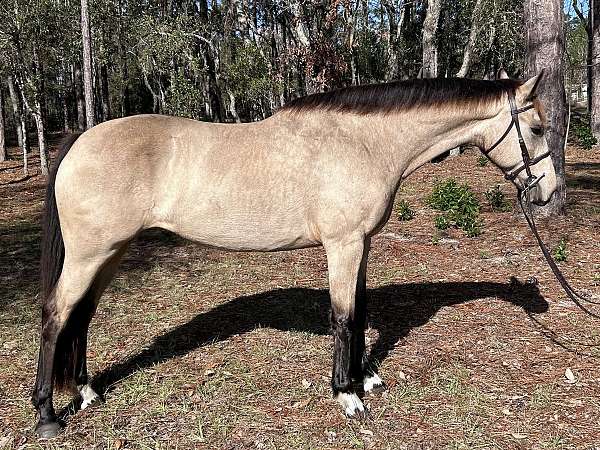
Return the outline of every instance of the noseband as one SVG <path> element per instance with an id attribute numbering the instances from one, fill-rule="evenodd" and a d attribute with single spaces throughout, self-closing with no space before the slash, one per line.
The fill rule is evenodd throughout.
<path id="1" fill-rule="evenodd" d="M 517 187 L 519 203 L 528 224 L 550 268 L 568 297 L 582 310 L 590 316 L 600 319 L 600 315 L 591 311 L 582 304 L 587 303 L 600 305 L 600 302 L 591 300 L 578 293 L 568 282 L 558 267 L 546 245 L 541 238 L 537 229 L 530 197 L 531 190 L 545 177 L 545 172 L 538 177 L 532 174 L 531 167 L 551 155 L 550 151 L 531 159 L 526 144 L 523 138 L 518 115 L 535 107 L 533 103 L 521 108 L 517 108 L 514 92 L 508 92 L 508 98 L 511 110 L 511 122 L 503 134 L 496 143 L 486 150 L 481 152 L 504 173 L 506 179 L 511 182 Z M 508 171 L 499 166 L 488 156 L 510 133 L 514 126 L 516 128 L 523 162 L 518 168 Z M 516 177 L 524 170 L 526 171 L 527 179 L 522 187 L 516 183 Z"/>
<path id="2" fill-rule="evenodd" d="M 514 127 L 517 131 L 518 139 L 521 151 L 523 164 L 515 169 L 508 171 L 498 166 L 504 174 L 506 179 L 514 184 L 520 192 L 529 191 L 539 183 L 545 174 L 538 177 L 532 174 L 531 167 L 540 162 L 551 155 L 550 150 L 541 155 L 532 159 L 529 154 L 528 149 L 522 134 L 519 119 L 519 114 L 534 108 L 533 104 L 528 105 L 521 108 L 517 108 L 515 97 L 515 93 L 511 91 L 508 95 L 509 104 L 511 109 L 511 122 L 501 137 L 488 150 L 482 150 L 482 152 L 487 158 L 491 160 L 490 153 L 499 145 L 504 141 Z M 523 186 L 519 186 L 515 181 L 517 177 L 525 169 L 528 178 Z"/>

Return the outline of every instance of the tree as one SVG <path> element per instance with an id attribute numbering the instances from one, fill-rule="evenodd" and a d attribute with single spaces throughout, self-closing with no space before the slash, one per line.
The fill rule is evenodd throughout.
<path id="1" fill-rule="evenodd" d="M 590 67 L 591 73 L 591 82 L 588 88 L 588 95 L 590 99 L 590 125 L 595 138 L 600 139 L 600 0 L 590 0 L 590 27 L 592 35 L 591 45 L 592 44 Z"/>
<path id="2" fill-rule="evenodd" d="M 28 144 L 28 137 L 26 119 L 19 93 L 17 91 L 17 87 L 14 82 L 14 77 L 10 74 L 7 79 L 13 112 L 14 121 L 19 144 L 23 157 L 23 170 L 24 174 L 28 175 L 28 159 L 27 157 L 29 149 Z"/>
<path id="3" fill-rule="evenodd" d="M 438 76 L 438 50 L 436 40 L 436 33 L 440 14 L 441 4 L 441 0 L 428 0 L 427 14 L 423 26 L 423 61 L 422 76 L 425 78 L 434 78 Z"/>
<path id="4" fill-rule="evenodd" d="M 466 77 L 468 73 L 471 66 L 472 58 L 476 43 L 477 39 L 478 23 L 477 23 L 481 12 L 482 0 L 476 0 L 475 5 L 473 11 L 471 22 L 471 28 L 467 45 L 465 48 L 463 59 L 461 66 L 459 70 L 456 74 L 457 77 Z"/>
<path id="5" fill-rule="evenodd" d="M 5 162 L 8 158 L 5 136 L 6 129 L 5 122 L 4 94 L 4 92 L 1 83 L 0 85 L 0 162 Z"/>
<path id="6" fill-rule="evenodd" d="M 565 36 L 563 25 L 563 2 L 559 0 L 547 0 L 542 3 L 537 0 L 525 0 L 524 16 L 527 32 L 527 61 L 526 70 L 527 76 L 533 76 L 545 69 L 545 79 L 539 96 L 546 108 L 548 120 L 548 126 L 546 137 L 551 153 L 557 176 L 557 191 L 550 203 L 542 210 L 547 214 L 563 214 L 566 201 L 565 158 L 566 135 L 568 116 L 564 82 Z"/>
<path id="7" fill-rule="evenodd" d="M 81 28 L 83 48 L 83 69 L 86 124 L 87 129 L 92 128 L 95 124 L 95 108 L 93 82 L 92 66 L 92 46 L 90 24 L 90 18 L 88 6 L 88 0 L 81 0 Z"/>

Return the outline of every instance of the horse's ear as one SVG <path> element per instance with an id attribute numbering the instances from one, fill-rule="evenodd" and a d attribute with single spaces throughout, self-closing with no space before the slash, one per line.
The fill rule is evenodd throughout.
<path id="1" fill-rule="evenodd" d="M 504 79 L 509 79 L 509 77 L 507 73 L 504 68 L 500 68 L 497 72 L 496 77 L 497 80 Z"/>
<path id="2" fill-rule="evenodd" d="M 545 73 L 543 69 L 538 75 L 531 78 L 518 88 L 520 94 L 521 94 L 525 101 L 531 101 L 536 98 L 538 89 L 542 80 L 543 80 Z"/>

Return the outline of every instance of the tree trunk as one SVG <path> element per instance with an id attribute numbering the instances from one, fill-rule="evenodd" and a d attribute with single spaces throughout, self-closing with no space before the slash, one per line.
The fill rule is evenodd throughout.
<path id="1" fill-rule="evenodd" d="M 550 203 L 539 211 L 546 215 L 563 213 L 566 201 L 565 162 L 565 149 L 568 115 L 564 82 L 564 69 L 565 37 L 563 26 L 563 2 L 559 0 L 546 0 L 542 3 L 538 0 L 525 0 L 524 16 L 527 33 L 527 74 L 530 78 L 545 69 L 545 78 L 539 96 L 546 109 L 549 125 L 546 137 L 555 167 L 557 178 L 557 190 Z"/>
<path id="2" fill-rule="evenodd" d="M 8 158 L 5 137 L 5 119 L 4 96 L 4 92 L 0 83 L 0 162 L 5 162 Z"/>
<path id="3" fill-rule="evenodd" d="M 460 70 L 456 74 L 457 77 L 466 77 L 469 71 L 471 63 L 472 56 L 473 50 L 474 52 L 477 36 L 477 20 L 480 13 L 481 5 L 482 4 L 481 0 L 476 0 L 476 1 L 472 15 L 471 30 L 470 29 L 469 39 L 464 53 L 463 60 Z"/>
<path id="4" fill-rule="evenodd" d="M 86 122 L 87 129 L 92 128 L 95 124 L 95 117 L 94 94 L 93 84 L 92 61 L 91 32 L 88 5 L 88 0 L 81 0 L 81 25 L 83 48 L 83 67 L 84 89 L 85 102 Z"/>
<path id="5" fill-rule="evenodd" d="M 108 69 L 106 64 L 102 64 L 100 68 L 101 91 L 102 109 L 102 117 L 104 121 L 110 120 L 110 104 L 108 78 Z"/>
<path id="6" fill-rule="evenodd" d="M 438 67 L 438 52 L 436 40 L 436 34 L 439 18 L 441 6 L 441 0 L 428 0 L 427 14 L 423 26 L 423 65 L 422 78 L 433 78 L 437 77 Z"/>
<path id="7" fill-rule="evenodd" d="M 124 11 L 123 0 L 119 0 L 119 15 L 118 22 L 119 44 L 119 60 L 121 80 L 120 90 L 121 108 L 121 116 L 125 117 L 130 115 L 129 81 L 126 43 L 126 34 L 123 30 Z"/>
<path id="8" fill-rule="evenodd" d="M 13 112 L 15 126 L 17 134 L 18 143 L 24 154 L 27 154 L 28 150 L 27 139 L 27 128 L 19 93 L 15 84 L 13 76 L 8 76 L 8 82 L 9 92 L 11 100 Z"/>
<path id="9" fill-rule="evenodd" d="M 70 132 L 69 110 L 67 100 L 66 91 L 67 90 L 63 91 L 60 97 L 62 109 L 63 123 L 63 131 L 66 133 Z"/>
<path id="10" fill-rule="evenodd" d="M 40 157 L 41 174 L 48 175 L 49 171 L 48 156 L 45 127 L 46 121 L 46 102 L 45 79 L 44 68 L 39 58 L 37 49 L 34 45 L 33 52 L 33 56 L 35 76 L 34 87 L 35 85 L 34 102 L 34 111 L 32 111 L 36 124 L 38 139 L 38 146 Z"/>
<path id="11" fill-rule="evenodd" d="M 21 99 L 19 89 L 14 80 L 14 77 L 9 76 L 8 81 L 9 89 L 15 117 L 15 122 L 17 130 L 17 135 L 19 139 L 19 143 L 22 150 L 23 158 L 23 173 L 28 176 L 28 153 L 29 149 L 27 131 L 26 118 Z"/>
<path id="12" fill-rule="evenodd" d="M 73 84 L 74 88 L 77 107 L 77 127 L 80 132 L 85 130 L 86 117 L 85 116 L 85 102 L 83 92 L 83 85 L 82 74 L 80 65 L 77 62 L 73 67 Z"/>
<path id="13" fill-rule="evenodd" d="M 590 57 L 590 82 L 588 88 L 588 95 L 590 110 L 590 123 L 593 134 L 598 139 L 600 139 L 600 0 L 590 0 L 590 9 L 592 12 L 590 15 L 590 29 L 592 33 L 592 49 Z"/>
<path id="14" fill-rule="evenodd" d="M 236 123 L 241 123 L 241 120 L 236 107 L 236 100 L 235 96 L 231 90 L 227 89 L 228 97 L 229 95 L 230 102 L 229 106 L 230 112 Z"/>
<path id="15" fill-rule="evenodd" d="M 38 143 L 40 158 L 41 173 L 44 175 L 48 175 L 49 171 L 48 166 L 48 157 L 46 139 L 45 127 L 44 120 L 44 114 L 39 111 L 32 113 L 36 124 L 38 139 Z M 36 108 L 41 107 L 38 102 L 36 104 Z"/>

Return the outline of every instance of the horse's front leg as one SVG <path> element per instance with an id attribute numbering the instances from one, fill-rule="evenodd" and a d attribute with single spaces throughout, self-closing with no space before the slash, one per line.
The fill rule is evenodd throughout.
<path id="1" fill-rule="evenodd" d="M 370 363 L 365 351 L 366 347 L 365 332 L 368 322 L 368 304 L 366 282 L 367 262 L 370 245 L 370 238 L 365 239 L 365 246 L 357 280 L 355 303 L 353 338 L 351 345 L 351 373 L 353 380 L 361 382 L 365 393 L 375 392 L 379 392 L 385 389 L 385 384 L 378 375 L 375 368 Z"/>
<path id="2" fill-rule="evenodd" d="M 355 341 L 354 335 L 356 330 L 355 304 L 356 294 L 362 262 L 368 252 L 368 243 L 363 235 L 324 242 L 324 246 L 327 252 L 330 290 L 332 308 L 331 321 L 334 343 L 333 369 L 331 382 L 334 396 L 344 409 L 345 413 L 348 417 L 361 417 L 365 415 L 364 405 L 356 393 L 352 381 L 353 355 L 356 359 L 357 354 L 353 349 Z"/>

